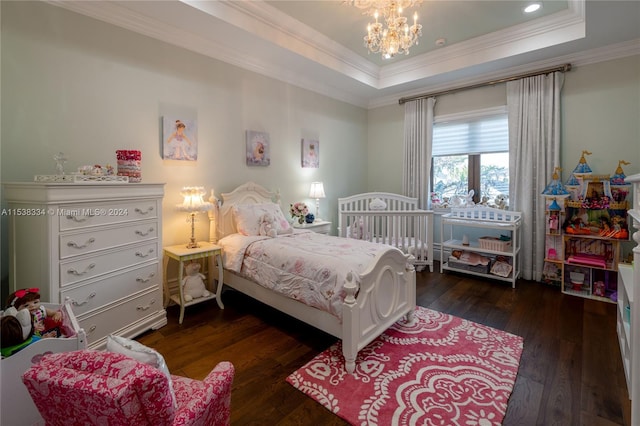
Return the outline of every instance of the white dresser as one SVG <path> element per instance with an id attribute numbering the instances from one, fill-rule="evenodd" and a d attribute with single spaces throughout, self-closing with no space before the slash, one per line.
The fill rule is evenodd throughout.
<path id="1" fill-rule="evenodd" d="M 164 184 L 132 184 L 16 183 L 4 183 L 4 197 L 9 205 L 1 213 L 9 219 L 10 292 L 20 288 L 40 287 L 42 301 L 61 304 L 68 299 L 81 327 L 85 330 L 90 348 L 104 348 L 107 336 L 112 333 L 127 337 L 133 337 L 147 330 L 161 327 L 167 323 L 166 312 L 163 306 L 161 259 L 162 255 L 161 218 Z"/>

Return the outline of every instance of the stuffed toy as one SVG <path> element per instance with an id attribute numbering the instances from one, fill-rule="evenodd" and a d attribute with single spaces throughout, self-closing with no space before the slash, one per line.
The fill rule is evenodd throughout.
<path id="1" fill-rule="evenodd" d="M 27 308 L 19 310 L 13 307 L 9 307 L 4 311 L 1 319 L 0 346 L 0 353 L 4 356 L 9 356 L 35 341 L 40 338 L 33 335 L 33 327 L 31 314 Z"/>
<path id="2" fill-rule="evenodd" d="M 9 295 L 7 303 L 7 308 L 15 308 L 18 312 L 25 308 L 30 312 L 34 330 L 34 334 L 41 337 L 61 337 L 60 327 L 63 319 L 62 314 L 59 310 L 51 310 L 42 305 L 41 306 L 39 288 L 29 288 L 27 289 L 20 289 Z"/>
<path id="3" fill-rule="evenodd" d="M 496 208 L 505 210 L 509 207 L 508 206 L 507 202 L 508 196 L 504 194 L 498 194 L 495 199 L 495 204 Z"/>
<path id="4" fill-rule="evenodd" d="M 207 297 L 211 295 L 211 294 L 206 288 L 204 281 L 205 276 L 200 271 L 200 264 L 196 262 L 193 262 L 186 265 L 185 269 L 187 276 L 183 278 L 182 284 L 183 288 L 183 294 L 185 301 L 189 302 L 196 298 Z"/>
<path id="5" fill-rule="evenodd" d="M 259 235 L 263 236 L 267 236 L 272 238 L 277 236 L 276 225 L 276 221 L 274 217 L 271 213 L 264 213 L 259 220 Z"/>
<path id="6" fill-rule="evenodd" d="M 475 193 L 474 189 L 471 189 L 465 197 L 464 204 L 468 207 L 475 205 L 473 198 L 475 194 Z"/>

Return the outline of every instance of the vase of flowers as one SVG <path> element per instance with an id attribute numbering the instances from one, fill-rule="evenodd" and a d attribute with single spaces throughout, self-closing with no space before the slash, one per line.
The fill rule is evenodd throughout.
<path id="1" fill-rule="evenodd" d="M 299 224 L 303 224 L 305 221 L 305 217 L 309 212 L 308 208 L 306 204 L 302 202 L 297 202 L 290 205 L 290 211 L 291 217 L 297 220 Z"/>

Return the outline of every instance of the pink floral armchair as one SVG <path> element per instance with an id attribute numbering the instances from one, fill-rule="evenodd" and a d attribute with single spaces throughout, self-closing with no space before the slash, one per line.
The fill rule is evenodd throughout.
<path id="1" fill-rule="evenodd" d="M 45 355 L 40 362 L 33 365 L 23 374 L 22 378 L 36 406 L 48 425 L 68 425 L 71 418 L 73 424 L 103 424 L 128 426 L 133 425 L 230 425 L 230 412 L 231 388 L 234 375 L 234 366 L 228 362 L 220 362 L 203 381 L 170 375 L 176 403 L 175 407 L 167 376 L 155 368 L 118 353 L 86 350 Z"/>

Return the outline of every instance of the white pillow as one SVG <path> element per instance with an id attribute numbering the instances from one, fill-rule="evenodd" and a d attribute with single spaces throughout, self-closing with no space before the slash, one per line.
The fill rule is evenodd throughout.
<path id="1" fill-rule="evenodd" d="M 170 373 L 163 357 L 159 352 L 140 343 L 134 340 L 110 334 L 107 338 L 106 347 L 107 351 L 118 353 L 128 356 L 138 361 L 156 368 L 166 375 L 168 379 L 170 392 L 172 399 L 174 408 L 177 408 L 177 404 Z"/>
<path id="2" fill-rule="evenodd" d="M 292 233 L 291 225 L 286 219 L 279 205 L 274 203 L 266 203 L 262 204 L 240 204 L 233 207 L 233 214 L 237 230 L 240 233 L 247 236 L 255 236 L 259 235 L 260 219 L 264 213 L 269 213 L 276 219 L 276 230 L 278 234 Z"/>

